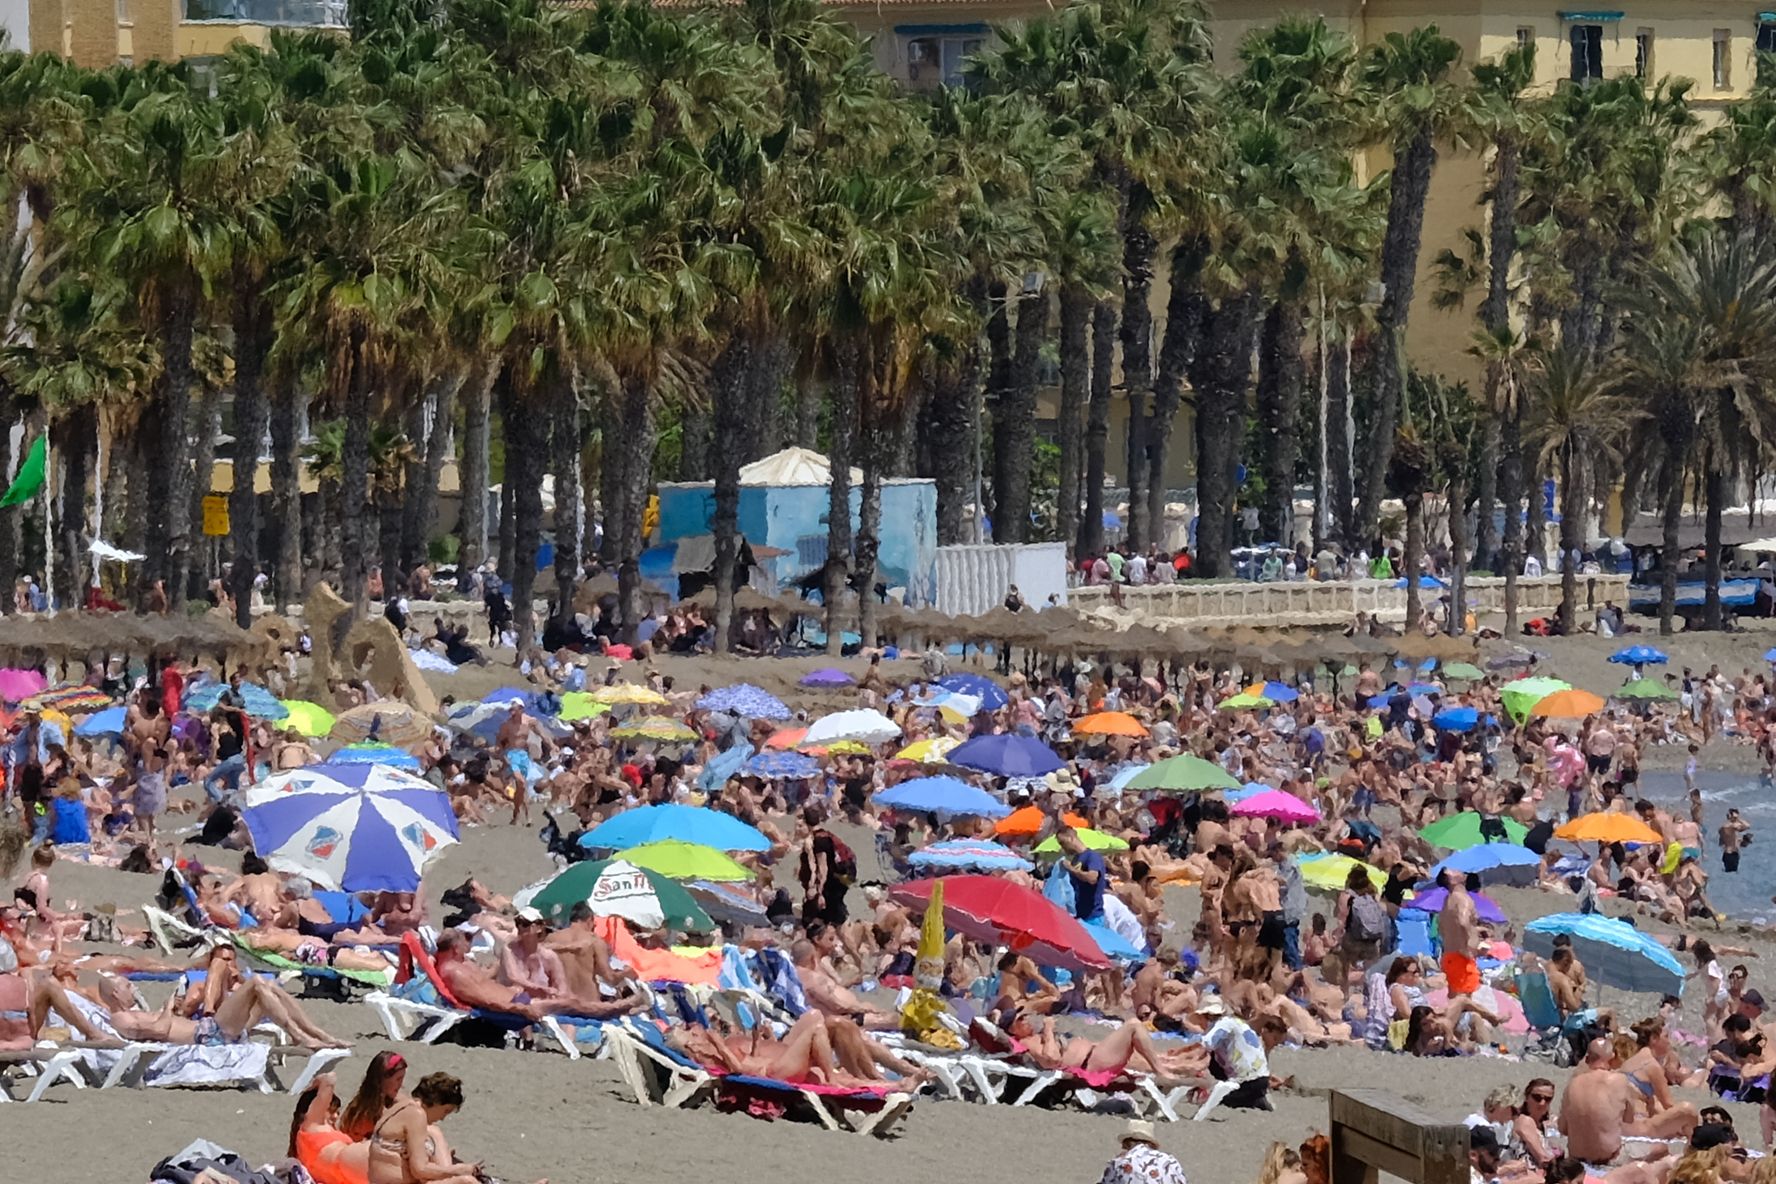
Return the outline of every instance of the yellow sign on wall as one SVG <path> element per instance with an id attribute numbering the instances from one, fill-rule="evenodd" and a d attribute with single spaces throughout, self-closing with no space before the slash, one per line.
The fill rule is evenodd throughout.
<path id="1" fill-rule="evenodd" d="M 230 533 L 229 500 L 225 494 L 207 494 L 203 499 L 203 533 L 207 536 L 226 536 Z"/>

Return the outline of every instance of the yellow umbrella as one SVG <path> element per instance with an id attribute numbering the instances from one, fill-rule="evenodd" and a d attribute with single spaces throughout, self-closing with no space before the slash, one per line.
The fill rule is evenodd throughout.
<path id="1" fill-rule="evenodd" d="M 1378 891 L 1386 886 L 1387 876 L 1382 870 L 1368 863 L 1343 855 L 1333 855 L 1309 859 L 1298 859 L 1304 885 L 1309 888 L 1324 891 L 1336 892 L 1344 889 L 1353 868 L 1363 868 L 1371 882 Z"/>
<path id="2" fill-rule="evenodd" d="M 648 687 L 624 682 L 620 682 L 599 688 L 591 693 L 591 700 L 608 706 L 627 705 L 660 706 L 668 704 L 669 699 Z"/>
<path id="3" fill-rule="evenodd" d="M 754 879 L 754 874 L 725 853 L 713 847 L 676 840 L 662 840 L 625 849 L 620 852 L 620 857 L 636 866 L 651 870 L 676 880 L 702 880 L 716 882 L 737 882 Z"/>
<path id="4" fill-rule="evenodd" d="M 1128 850 L 1128 843 L 1124 840 L 1088 827 L 1075 828 L 1075 832 L 1088 849 L 1101 851 L 1108 850 Z M 1034 848 L 1034 853 L 1038 855 L 1059 854 L 1061 849 L 1056 837 L 1052 836 Z"/>
<path id="5" fill-rule="evenodd" d="M 844 755 L 868 755 L 872 752 L 869 747 L 859 741 L 851 740 L 840 740 L 825 744 L 820 744 L 804 746 L 802 750 L 811 753 L 820 753 Z"/>
<path id="6" fill-rule="evenodd" d="M 962 742 L 954 737 L 941 736 L 920 740 L 906 746 L 897 753 L 895 759 L 909 760 L 929 764 L 941 764 L 949 752 Z"/>
<path id="7" fill-rule="evenodd" d="M 571 723 L 583 719 L 588 719 L 610 711 L 610 706 L 597 700 L 588 692 L 566 692 L 561 696 L 562 707 L 558 718 L 563 722 Z"/>
<path id="8" fill-rule="evenodd" d="M 302 735 L 313 738 L 325 736 L 332 731 L 337 721 L 334 715 L 323 707 L 310 701 L 292 699 L 280 701 L 289 714 L 277 724 L 280 728 L 293 729 Z"/>
<path id="9" fill-rule="evenodd" d="M 688 741 L 697 739 L 697 733 L 681 722 L 664 716 L 650 715 L 621 725 L 612 729 L 610 735 L 617 739 L 641 739 L 661 741 Z"/>

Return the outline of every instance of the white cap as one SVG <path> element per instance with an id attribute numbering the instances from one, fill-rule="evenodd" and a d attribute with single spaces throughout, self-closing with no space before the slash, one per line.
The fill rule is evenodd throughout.
<path id="1" fill-rule="evenodd" d="M 515 917 L 516 921 L 534 924 L 540 924 L 544 922 L 544 916 L 536 907 L 527 906 L 517 911 Z"/>

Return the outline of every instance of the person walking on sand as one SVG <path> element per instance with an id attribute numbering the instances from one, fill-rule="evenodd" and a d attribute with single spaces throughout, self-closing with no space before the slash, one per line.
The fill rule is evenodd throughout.
<path id="1" fill-rule="evenodd" d="M 1452 1003 L 1457 996 L 1470 995 L 1479 990 L 1482 983 L 1475 955 L 1478 927 L 1477 909 L 1467 887 L 1465 874 L 1446 868 L 1438 878 L 1448 892 L 1439 916 L 1439 930 L 1444 947 L 1440 965 L 1448 982 L 1448 990 Z"/>
<path id="2" fill-rule="evenodd" d="M 1142 1119 L 1133 1119 L 1128 1122 L 1121 1140 L 1120 1152 L 1108 1162 L 1099 1184 L 1187 1184 L 1187 1177 L 1180 1160 L 1159 1148 L 1152 1123 Z"/>

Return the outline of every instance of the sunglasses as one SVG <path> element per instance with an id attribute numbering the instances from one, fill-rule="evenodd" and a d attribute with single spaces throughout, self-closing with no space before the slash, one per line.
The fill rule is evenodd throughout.
<path id="1" fill-rule="evenodd" d="M 1528 1100 L 1537 1102 L 1550 1103 L 1554 1100 L 1554 1095 L 1537 1093 L 1529 1095 Z"/>

